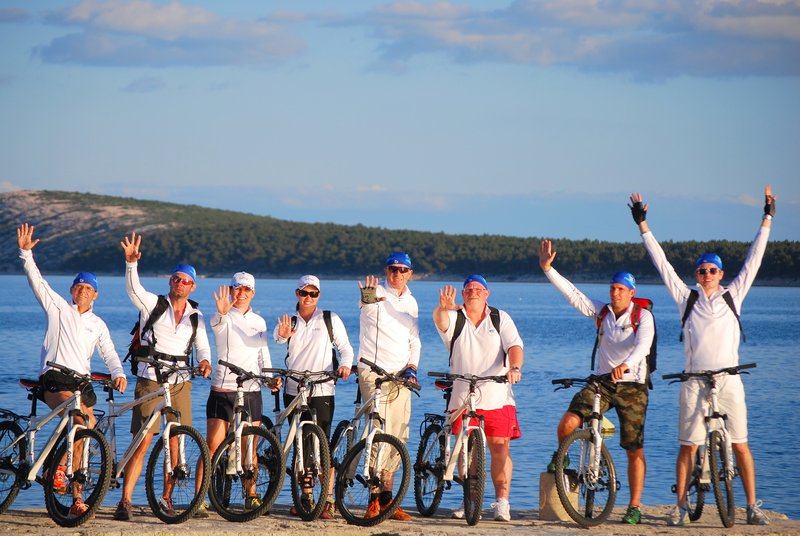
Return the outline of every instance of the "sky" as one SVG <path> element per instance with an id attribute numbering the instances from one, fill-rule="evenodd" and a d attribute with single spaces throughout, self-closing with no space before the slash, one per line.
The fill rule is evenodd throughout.
<path id="1" fill-rule="evenodd" d="M 751 240 L 759 225 L 767 182 L 778 197 L 772 240 L 800 240 L 800 0 L 726 0 L 308 1 L 46 1 L 0 0 L 0 192 L 22 189 L 68 190 L 185 203 L 309 222 L 327 222 L 452 233 L 637 241 L 639 236 L 626 207 L 630 193 L 641 191 L 649 205 L 648 223 L 661 240 Z"/>

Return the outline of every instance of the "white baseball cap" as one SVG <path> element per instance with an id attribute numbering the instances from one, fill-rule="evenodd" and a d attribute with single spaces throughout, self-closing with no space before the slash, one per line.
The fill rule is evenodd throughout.
<path id="1" fill-rule="evenodd" d="M 255 291 L 255 280 L 254 276 L 246 272 L 238 272 L 233 275 L 231 280 L 230 287 L 237 288 L 243 286 L 247 287 Z"/>
<path id="2" fill-rule="evenodd" d="M 320 284 L 320 280 L 316 276 L 310 275 L 304 275 L 298 280 L 296 288 L 301 291 L 305 286 L 313 286 L 319 290 L 321 290 Z"/>

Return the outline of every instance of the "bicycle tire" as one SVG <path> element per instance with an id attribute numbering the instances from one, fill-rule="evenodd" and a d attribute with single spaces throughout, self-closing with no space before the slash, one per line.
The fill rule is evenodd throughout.
<path id="1" fill-rule="evenodd" d="M 366 439 L 359 440 L 346 455 L 342 465 L 336 476 L 335 491 L 335 500 L 337 508 L 347 522 L 354 525 L 367 527 L 377 525 L 392 516 L 399 507 L 406 493 L 410 478 L 410 458 L 404 444 L 397 438 L 388 434 L 375 434 L 372 444 L 370 479 L 364 479 Z M 392 496 L 388 503 L 380 507 L 379 512 L 373 517 L 365 517 L 373 500 L 378 500 L 377 492 L 384 489 L 391 481 L 392 485 L 390 492 Z M 387 473 L 392 475 L 392 479 L 386 478 Z M 377 470 L 380 465 L 385 470 Z"/>
<path id="2" fill-rule="evenodd" d="M 347 452 L 352 448 L 353 438 L 353 430 L 350 421 L 344 420 L 339 422 L 334 431 L 330 445 L 331 459 L 331 465 L 334 470 L 338 470 Z"/>
<path id="3" fill-rule="evenodd" d="M 711 479 L 718 511 L 721 521 L 726 528 L 732 527 L 735 522 L 735 503 L 732 480 L 733 470 L 733 460 L 729 459 L 727 453 L 723 453 L 724 446 L 721 434 L 718 430 L 714 430 L 709 437 Z"/>
<path id="4" fill-rule="evenodd" d="M 242 453 L 246 451 L 247 440 L 252 439 L 257 442 L 254 446 L 256 459 L 248 463 L 242 459 L 243 474 L 228 474 L 228 465 L 235 446 L 235 433 L 229 433 L 217 449 L 211 463 L 212 473 L 209 497 L 216 512 L 226 520 L 234 522 L 245 522 L 253 520 L 267 512 L 273 505 L 282 486 L 285 475 L 282 448 L 274 434 L 260 427 L 249 426 L 242 431 Z M 247 509 L 248 491 L 245 484 L 249 480 L 255 480 L 256 495 L 262 503 L 258 508 Z"/>
<path id="5" fill-rule="evenodd" d="M 170 441 L 176 439 L 183 442 L 186 463 L 178 464 L 179 460 L 174 459 L 172 491 L 169 495 L 171 500 L 172 512 L 161 506 L 159 501 L 165 492 L 167 473 L 166 468 L 162 466 L 158 472 L 159 461 L 164 459 L 162 439 L 157 436 L 147 464 L 145 485 L 148 502 L 155 516 L 166 524 L 183 523 L 192 517 L 203 501 L 208 491 L 211 474 L 211 465 L 208 447 L 202 436 L 195 428 L 183 424 L 170 428 Z M 199 490 L 197 490 L 198 479 L 200 474 Z M 163 477 L 157 479 L 157 473 Z"/>
<path id="6" fill-rule="evenodd" d="M 13 503 L 19 493 L 21 482 L 20 467 L 25 458 L 26 442 L 24 436 L 13 448 L 0 457 L 0 514 L 4 513 Z M 20 426 L 13 421 L 0 422 L 0 453 L 6 450 L 23 432 Z"/>
<path id="7" fill-rule="evenodd" d="M 604 522 L 612 512 L 617 492 L 616 472 L 613 461 L 605 444 L 601 447 L 600 470 L 597 481 L 593 486 L 589 481 L 586 467 L 589 462 L 587 458 L 594 448 L 592 441 L 592 431 L 588 429 L 581 429 L 573 432 L 560 443 L 556 460 L 555 482 L 559 498 L 564 509 L 575 522 L 584 527 L 596 526 Z M 573 504 L 568 495 L 577 488 L 577 509 Z M 570 462 L 577 463 L 577 470 L 569 467 Z"/>
<path id="8" fill-rule="evenodd" d="M 467 454 L 469 462 L 468 475 L 462 475 L 462 481 L 464 496 L 464 516 L 468 525 L 473 526 L 477 524 L 481 517 L 482 512 L 486 473 L 485 468 L 485 445 L 482 433 L 479 429 L 474 429 L 469 434 L 467 441 Z"/>
<path id="9" fill-rule="evenodd" d="M 701 474 L 702 476 L 703 461 L 700 448 L 698 448 L 695 457 L 695 463 L 694 468 L 687 490 L 687 497 L 689 516 L 690 521 L 697 521 L 702 515 L 705 502 L 705 492 L 708 485 L 700 482 Z M 705 455 L 708 455 L 708 448 L 706 448 Z"/>
<path id="10" fill-rule="evenodd" d="M 331 474 L 331 460 L 328 439 L 320 426 L 316 424 L 310 423 L 302 427 L 304 457 L 303 464 L 298 458 L 296 449 L 294 450 L 291 468 L 291 486 L 293 502 L 299 517 L 305 521 L 311 521 L 319 518 L 326 504 Z M 307 492 L 310 484 L 311 493 Z M 302 465 L 304 471 L 299 471 Z"/>
<path id="11" fill-rule="evenodd" d="M 444 488 L 445 454 L 444 434 L 440 436 L 442 429 L 439 424 L 433 423 L 425 428 L 418 449 L 414 469 L 414 494 L 417 511 L 424 517 L 429 517 L 435 514 L 441 502 Z"/>
<path id="12" fill-rule="evenodd" d="M 95 430 L 85 428 L 75 432 L 73 457 L 81 460 L 81 466 L 74 471 L 72 478 L 66 478 L 66 489 L 64 493 L 57 492 L 53 484 L 53 480 L 61 460 L 67 456 L 67 445 L 66 436 L 58 443 L 53 452 L 48 469 L 48 477 L 44 484 L 45 506 L 49 515 L 59 526 L 71 528 L 79 526 L 92 518 L 102 503 L 110 484 L 112 467 L 110 449 L 104 436 Z M 86 511 L 78 515 L 71 515 L 70 511 L 73 500 L 72 488 L 75 483 L 81 486 L 82 498 L 87 507 Z M 89 460 L 84 465 L 82 457 L 85 453 Z"/>

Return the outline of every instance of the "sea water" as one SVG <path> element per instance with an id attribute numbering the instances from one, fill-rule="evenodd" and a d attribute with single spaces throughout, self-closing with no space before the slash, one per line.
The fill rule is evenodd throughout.
<path id="1" fill-rule="evenodd" d="M 588 375 L 595 330 L 593 321 L 578 314 L 550 284 L 491 282 L 489 303 L 511 314 L 525 344 L 522 382 L 514 387 L 522 438 L 512 442 L 511 450 L 514 466 L 511 499 L 512 508 L 538 508 L 538 474 L 544 470 L 556 445 L 556 427 L 575 390 L 553 392 L 551 378 Z M 766 508 L 784 512 L 794 519 L 800 518 L 800 501 L 792 483 L 800 480 L 800 465 L 794 459 L 792 442 L 798 436 L 798 345 L 800 341 L 800 288 L 752 287 L 743 305 L 742 321 L 748 341 L 740 346 L 740 363 L 756 362 L 759 366 L 744 377 L 749 419 L 749 440 L 757 467 L 757 493 Z M 647 476 L 642 502 L 649 505 L 673 503 L 674 464 L 677 451 L 678 387 L 660 379 L 662 374 L 681 371 L 684 363 L 682 344 L 678 342 L 680 323 L 677 307 L 661 285 L 640 285 L 636 295 L 653 299 L 658 332 L 658 366 L 648 408 L 645 437 Z M 24 276 L 0 276 L 0 406 L 25 414 L 31 406 L 17 380 L 37 377 L 46 319 Z M 419 380 L 423 387 L 420 398 L 413 397 L 411 432 L 408 447 L 413 464 L 419 441 L 419 425 L 425 412 L 442 412 L 445 401 L 426 375 L 428 371 L 447 371 L 448 353 L 430 318 L 443 282 L 415 281 L 410 286 L 419 304 L 422 347 Z M 107 322 L 118 352 L 124 356 L 137 313 L 126 296 L 123 277 L 100 277 L 100 293 L 94 311 Z M 323 280 L 319 307 L 335 311 L 342 317 L 355 350 L 358 346 L 358 286 L 356 280 Z M 278 316 L 295 311 L 294 280 L 259 280 L 252 308 L 266 319 L 271 334 Z M 609 444 L 621 485 L 616 504 L 628 504 L 627 460 L 615 434 Z M 193 383 L 193 424 L 205 434 L 205 407 L 210 381 L 197 378 Z M 335 421 L 352 417 L 355 384 L 353 380 L 337 384 Z M 227 279 L 200 279 L 192 297 L 199 302 L 208 319 L 215 309 L 212 293 Z M 32 507 L 43 505 L 42 489 L 37 485 L 20 492 L 15 505 Z M 608 284 L 584 284 L 579 288 L 593 299 L 607 300 Z M 152 292 L 165 293 L 168 289 L 167 278 L 142 277 L 143 285 Z M 122 453 L 130 439 L 128 417 L 117 422 L 118 447 Z M 54 276 L 46 278 L 55 290 L 67 297 L 72 277 Z M 462 501 L 458 485 L 445 492 L 442 507 L 453 508 Z M 284 366 L 285 347 L 272 341 L 269 348 L 274 366 Z M 135 489 L 134 504 L 146 504 L 143 476 Z M 737 505 L 744 505 L 744 493 L 738 480 L 734 487 Z M 415 511 L 412 484 L 404 502 L 406 509 Z M 111 489 L 105 501 L 111 506 L 120 499 L 120 491 Z M 288 478 L 278 501 L 291 503 Z M 486 504 L 494 500 L 493 488 L 487 476 Z M 264 411 L 271 416 L 272 397 L 264 394 Z M 106 370 L 100 357 L 93 357 L 93 370 Z M 133 378 L 128 390 L 117 401 L 133 399 Z M 102 392 L 98 392 L 98 408 L 105 408 Z M 607 416 L 617 424 L 614 411 Z M 44 435 L 36 444 L 44 445 Z"/>

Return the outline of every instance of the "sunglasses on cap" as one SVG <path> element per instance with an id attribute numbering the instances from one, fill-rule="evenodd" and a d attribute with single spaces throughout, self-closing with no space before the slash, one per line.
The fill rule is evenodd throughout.
<path id="1" fill-rule="evenodd" d="M 410 271 L 410 268 L 409 268 L 405 266 L 400 266 L 392 265 L 387 267 L 390 272 L 395 273 L 399 273 L 404 274 Z"/>
<path id="2" fill-rule="evenodd" d="M 710 274 L 714 275 L 721 271 L 721 270 L 715 267 L 711 267 L 713 268 L 700 268 L 696 270 L 696 273 L 700 275 L 706 275 L 706 273 L 710 273 Z"/>
<path id="3" fill-rule="evenodd" d="M 298 295 L 301 297 L 305 297 L 318 298 L 320 294 L 320 292 L 319 291 L 315 291 L 297 290 Z"/>
<path id="4" fill-rule="evenodd" d="M 178 284 L 180 284 L 188 286 L 194 284 L 194 281 L 190 278 L 181 278 L 176 275 L 173 275 L 170 279 L 173 283 Z"/>

